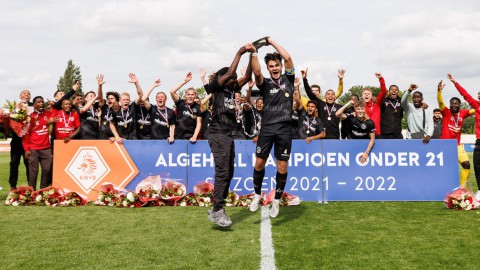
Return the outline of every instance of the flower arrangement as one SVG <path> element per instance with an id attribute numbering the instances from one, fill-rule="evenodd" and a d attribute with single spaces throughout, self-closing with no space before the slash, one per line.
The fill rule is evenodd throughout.
<path id="1" fill-rule="evenodd" d="M 119 195 L 119 199 L 117 200 L 116 205 L 120 207 L 131 208 L 137 208 L 142 207 L 143 204 L 142 203 L 139 198 L 139 197 L 135 192 L 131 191 L 130 191 L 125 194 L 121 194 Z"/>
<path id="2" fill-rule="evenodd" d="M 450 209 L 463 210 L 470 210 L 477 209 L 479 205 L 479 203 L 474 194 L 469 190 L 465 188 L 457 188 L 448 193 L 444 199 L 444 201 L 446 208 Z"/>
<path id="3" fill-rule="evenodd" d="M 198 206 L 198 201 L 197 203 L 196 197 L 194 193 L 188 193 L 187 195 L 180 199 L 181 200 L 176 201 L 176 205 L 179 206 Z"/>
<path id="4" fill-rule="evenodd" d="M 63 198 L 63 193 L 60 189 L 55 187 L 50 186 L 45 188 L 44 188 L 34 192 L 32 197 L 34 197 L 36 205 L 45 205 L 54 207 L 58 205 L 59 205 Z"/>
<path id="5" fill-rule="evenodd" d="M 194 193 L 196 197 L 197 203 L 198 201 L 198 206 L 206 206 L 208 207 L 212 205 L 214 201 L 213 199 L 213 195 L 214 187 L 211 183 L 205 182 L 201 182 L 194 186 Z"/>
<path id="6" fill-rule="evenodd" d="M 227 197 L 225 200 L 225 205 L 229 207 L 232 206 L 237 206 L 237 205 L 239 201 L 239 196 L 235 193 L 229 189 Z"/>
<path id="7" fill-rule="evenodd" d="M 178 182 L 172 180 L 168 180 L 163 183 L 161 193 L 161 198 L 166 201 L 170 201 L 174 202 L 180 199 L 186 194 L 186 190 L 185 185 L 182 184 Z"/>
<path id="8" fill-rule="evenodd" d="M 137 194 L 139 198 L 142 203 L 152 205 L 156 205 L 155 201 L 159 200 L 161 196 L 162 186 L 161 180 L 159 176 L 148 176 L 148 177 L 144 179 L 139 183 L 135 189 L 135 191 Z"/>
<path id="9" fill-rule="evenodd" d="M 105 206 L 115 206 L 120 199 L 120 195 L 123 194 L 123 195 L 127 193 L 125 189 L 119 187 L 108 182 L 106 182 L 102 184 L 102 190 L 98 192 L 100 194 L 95 202 L 96 205 Z"/>
<path id="10" fill-rule="evenodd" d="M 85 195 L 72 191 L 64 190 L 64 195 L 62 200 L 60 203 L 61 206 L 80 206 L 85 205 L 89 203 L 89 199 Z"/>
<path id="11" fill-rule="evenodd" d="M 28 104 L 20 102 L 12 101 L 7 100 L 4 107 L 8 112 L 10 121 L 10 126 L 15 133 L 20 137 L 26 134 L 30 120 L 28 113 Z"/>
<path id="12" fill-rule="evenodd" d="M 7 197 L 5 203 L 5 205 L 10 206 L 23 206 L 32 204 L 32 198 L 33 188 L 29 186 L 21 186 L 16 189 L 11 191 L 10 192 Z"/>

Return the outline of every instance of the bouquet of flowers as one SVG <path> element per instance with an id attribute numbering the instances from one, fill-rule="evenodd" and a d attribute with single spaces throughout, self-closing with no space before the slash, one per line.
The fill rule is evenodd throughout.
<path id="1" fill-rule="evenodd" d="M 148 176 L 148 177 L 144 179 L 136 186 L 135 191 L 140 199 L 144 204 L 148 203 L 152 205 L 155 205 L 154 201 L 158 201 L 161 195 L 162 185 L 161 181 L 160 176 Z"/>
<path id="2" fill-rule="evenodd" d="M 198 201 L 198 206 L 206 206 L 208 207 L 212 205 L 214 201 L 213 198 L 213 194 L 214 186 L 210 183 L 206 182 L 202 182 L 194 186 L 194 193 L 196 197 L 197 203 Z"/>
<path id="3" fill-rule="evenodd" d="M 105 206 L 115 206 L 120 199 L 121 194 L 125 195 L 127 192 L 126 190 L 108 182 L 106 182 L 102 184 L 102 190 L 98 192 L 100 194 L 95 202 L 96 205 Z"/>
<path id="4" fill-rule="evenodd" d="M 171 201 L 173 203 L 178 200 L 182 198 L 186 194 L 186 190 L 185 185 L 182 184 L 178 182 L 171 180 L 166 180 L 168 181 L 164 182 L 162 187 L 161 194 L 161 198 L 166 201 L 169 202 Z"/>
<path id="5" fill-rule="evenodd" d="M 64 194 L 61 202 L 60 203 L 61 206 L 79 206 L 88 204 L 89 200 L 87 196 L 83 194 L 80 194 L 76 192 L 68 190 L 69 189 L 64 189 L 63 192 Z"/>
<path id="6" fill-rule="evenodd" d="M 16 189 L 11 191 L 10 192 L 7 197 L 5 203 L 5 205 L 10 206 L 8 205 L 17 206 L 21 206 L 28 205 L 32 203 L 32 198 L 33 188 L 29 186 L 21 186 Z"/>
<path id="7" fill-rule="evenodd" d="M 10 126 L 15 133 L 20 137 L 26 134 L 30 120 L 30 118 L 28 115 L 28 104 L 23 103 L 14 101 L 7 101 L 5 105 L 5 109 L 8 110 L 9 114 Z"/>
<path id="8" fill-rule="evenodd" d="M 449 193 L 448 193 L 444 199 L 444 201 L 446 208 L 460 210 L 468 210 L 477 209 L 479 205 L 479 203 L 475 196 L 471 191 L 466 188 L 461 188 L 461 187 L 453 190 Z"/>
<path id="9" fill-rule="evenodd" d="M 300 198 L 297 196 L 295 196 L 286 192 L 283 192 L 280 202 L 280 206 L 292 206 L 299 205 L 300 203 Z M 275 190 L 271 190 L 265 199 L 263 205 L 269 205 L 273 200 L 275 196 Z"/>
<path id="10" fill-rule="evenodd" d="M 34 192 L 32 197 L 34 197 L 36 205 L 45 205 L 54 207 L 60 204 L 63 198 L 63 192 L 58 188 L 56 187 L 50 186 L 45 188 L 44 188 Z"/>
<path id="11" fill-rule="evenodd" d="M 194 193 L 188 193 L 187 195 L 180 199 L 181 200 L 176 201 L 176 206 L 198 206 L 198 201 L 197 203 L 196 197 Z"/>
<path id="12" fill-rule="evenodd" d="M 250 205 L 255 194 L 256 193 L 251 193 L 253 194 L 248 194 L 240 196 L 238 201 L 237 206 L 242 207 L 248 207 Z M 261 205 L 264 200 L 264 193 L 262 193 L 262 200 L 261 198 L 260 203 Z"/>
<path id="13" fill-rule="evenodd" d="M 142 206 L 143 205 L 139 197 L 135 192 L 131 191 L 130 191 L 125 194 L 123 194 L 123 193 L 119 195 L 119 199 L 117 200 L 116 205 L 119 207 L 125 207 L 134 208 L 132 207 L 138 208 Z"/>
<path id="14" fill-rule="evenodd" d="M 235 193 L 230 190 L 228 192 L 227 198 L 225 200 L 225 205 L 228 206 L 237 206 L 237 205 L 239 201 L 239 196 Z"/>

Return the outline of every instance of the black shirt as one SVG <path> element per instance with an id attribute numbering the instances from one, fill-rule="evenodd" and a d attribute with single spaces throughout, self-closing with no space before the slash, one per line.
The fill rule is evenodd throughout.
<path id="1" fill-rule="evenodd" d="M 342 120 L 341 121 L 341 137 L 342 139 L 346 139 L 348 136 L 350 132 L 351 127 L 350 122 L 346 119 Z M 353 107 L 347 107 L 344 111 L 345 114 L 352 114 L 354 111 Z"/>
<path id="2" fill-rule="evenodd" d="M 285 73 L 277 81 L 269 78 L 264 78 L 262 85 L 257 85 L 263 98 L 264 104 L 262 119 L 262 124 L 266 125 L 283 122 L 290 122 L 292 114 L 294 85 L 295 75 L 293 74 L 290 75 Z"/>
<path id="3" fill-rule="evenodd" d="M 115 126 L 116 124 L 116 117 L 114 117 L 112 110 L 107 104 L 104 104 L 101 108 L 102 113 L 101 116 L 100 130 L 99 135 L 99 139 L 109 139 L 109 138 L 114 136 L 110 128 L 110 122 L 112 122 Z"/>
<path id="4" fill-rule="evenodd" d="M 380 104 L 381 110 L 381 118 L 380 129 L 382 134 L 401 134 L 402 130 L 402 120 L 404 111 L 401 105 L 401 99 L 397 97 L 396 99 L 386 98 L 383 103 Z"/>
<path id="5" fill-rule="evenodd" d="M 210 134 L 220 134 L 218 133 L 226 134 L 230 136 L 234 135 L 235 131 L 238 127 L 236 112 L 235 100 L 235 96 L 234 91 L 225 87 L 220 86 L 217 80 L 216 80 L 211 83 L 207 89 L 207 93 L 212 94 L 213 109 L 212 110 L 212 120 L 210 124 L 209 131 Z"/>
<path id="6" fill-rule="evenodd" d="M 370 139 L 370 135 L 368 135 L 372 133 L 375 134 L 375 125 L 373 121 L 369 119 L 361 121 L 351 114 L 347 116 L 347 120 L 351 123 L 351 128 L 350 133 L 348 138 L 351 139 Z"/>
<path id="7" fill-rule="evenodd" d="M 165 107 L 164 109 L 159 109 L 157 105 L 152 105 L 150 113 L 152 121 L 151 128 L 151 139 L 157 139 L 164 140 L 170 138 L 170 126 L 174 125 L 176 121 L 176 117 L 173 110 L 169 108 Z"/>
<path id="8" fill-rule="evenodd" d="M 120 137 L 125 139 L 132 140 L 136 140 L 137 138 L 136 134 L 135 111 L 135 105 L 133 101 L 127 109 L 120 108 L 117 112 L 113 112 L 117 125 L 116 124 L 117 131 Z"/>
<path id="9" fill-rule="evenodd" d="M 150 139 L 151 137 L 151 131 L 152 121 L 150 113 L 152 107 L 151 105 L 150 110 L 148 110 L 143 106 L 135 104 L 135 114 L 137 133 L 137 138 L 140 139 Z"/>
<path id="10" fill-rule="evenodd" d="M 175 103 L 176 107 L 176 120 L 175 135 L 175 139 L 190 139 L 193 135 L 195 131 L 197 121 L 197 117 L 201 117 L 201 113 L 199 104 L 195 103 L 191 104 L 190 105 L 186 104 L 184 100 L 180 100 Z"/>
<path id="11" fill-rule="evenodd" d="M 90 109 L 83 113 L 79 112 L 81 124 L 80 135 L 80 139 L 87 140 L 95 140 L 99 138 L 100 129 L 99 128 L 99 119 L 97 115 L 97 110 L 99 107 L 98 101 L 90 107 Z"/>
<path id="12" fill-rule="evenodd" d="M 207 140 L 208 138 L 209 127 L 211 123 L 212 119 L 212 111 L 211 111 L 207 109 L 201 114 L 202 116 L 201 136 L 201 137 L 203 140 Z"/>
<path id="13" fill-rule="evenodd" d="M 312 91 L 310 87 L 307 79 L 303 79 L 305 90 L 309 99 L 315 103 L 317 107 L 320 120 L 324 123 L 325 128 L 326 132 L 326 136 L 325 139 L 340 139 L 340 130 L 339 126 L 340 120 L 336 115 L 336 111 L 338 111 L 342 106 L 336 103 L 330 104 L 325 102 L 316 96 Z"/>

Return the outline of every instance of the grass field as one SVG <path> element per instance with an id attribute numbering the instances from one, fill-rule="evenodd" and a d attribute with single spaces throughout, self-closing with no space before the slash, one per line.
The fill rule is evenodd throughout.
<path id="1" fill-rule="evenodd" d="M 3 202 L 8 192 L 8 155 L 0 153 L 0 183 L 4 188 L 0 193 L 0 240 L 4 247 L 0 255 L 1 269 L 148 269 L 258 269 L 260 264 L 260 213 L 252 213 L 246 208 L 227 208 L 228 212 L 234 224 L 228 229 L 219 229 L 206 219 L 206 208 L 161 207 L 133 209 L 125 209 L 88 206 L 74 208 L 24 207 L 6 207 Z M 276 267 L 280 269 L 445 269 L 460 268 L 477 269 L 478 263 L 475 259 L 480 247 L 477 237 L 480 225 L 480 211 L 454 211 L 445 209 L 441 202 L 330 202 L 330 204 L 304 203 L 297 207 L 282 208 L 279 217 L 271 220 Z M 26 183 L 22 170 L 20 184 Z M 472 184 L 475 178 L 471 175 Z"/>

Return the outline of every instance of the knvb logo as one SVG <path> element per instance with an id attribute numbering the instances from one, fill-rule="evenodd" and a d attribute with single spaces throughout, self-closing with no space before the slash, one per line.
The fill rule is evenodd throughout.
<path id="1" fill-rule="evenodd" d="M 67 166 L 65 170 L 66 172 L 77 184 L 87 194 L 90 192 L 92 187 L 93 187 L 105 177 L 110 171 L 110 169 L 100 153 L 100 151 L 95 147 L 80 147 L 70 162 Z"/>

